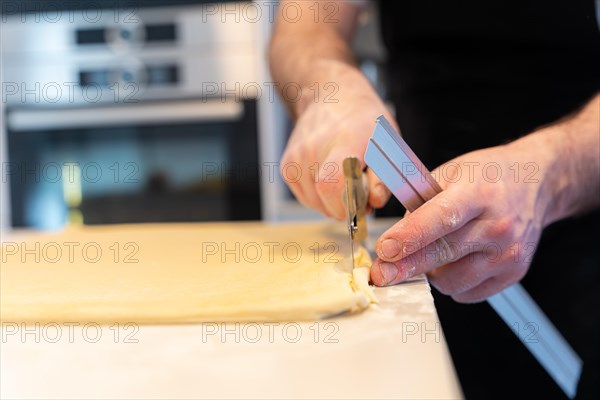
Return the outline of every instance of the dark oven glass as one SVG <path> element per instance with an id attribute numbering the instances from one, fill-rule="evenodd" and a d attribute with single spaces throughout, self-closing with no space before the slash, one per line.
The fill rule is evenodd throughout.
<path id="1" fill-rule="evenodd" d="M 161 123 L 160 116 L 151 115 L 150 122 L 136 117 L 136 108 L 125 112 L 126 119 L 111 115 L 111 111 L 96 110 L 96 115 L 104 115 L 112 124 L 103 126 L 97 121 L 87 124 L 85 117 L 77 118 L 77 113 L 88 111 L 75 109 L 67 110 L 71 126 L 60 126 L 61 121 L 50 121 L 51 128 L 38 129 L 35 122 L 36 114 L 29 115 L 17 109 L 8 109 L 8 142 L 10 158 L 3 175 L 10 180 L 12 226 L 46 229 L 58 228 L 69 222 L 89 224 L 241 220 L 257 220 L 261 219 L 260 204 L 256 102 L 250 100 L 235 104 L 242 110 L 238 115 L 217 117 L 211 112 L 204 116 L 181 116 L 179 120 L 171 116 Z M 60 118 L 60 113 L 48 114 L 55 119 Z M 47 121 L 39 126 L 49 126 Z"/>

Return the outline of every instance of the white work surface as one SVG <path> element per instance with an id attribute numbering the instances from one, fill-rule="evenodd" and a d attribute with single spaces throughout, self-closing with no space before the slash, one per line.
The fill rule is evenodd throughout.
<path id="1" fill-rule="evenodd" d="M 0 353 L 0 397 L 8 399 L 95 399 L 116 398 L 120 399 L 283 398 L 456 399 L 462 396 L 427 281 L 421 277 L 393 287 L 374 289 L 380 303 L 357 315 L 345 316 L 309 323 L 263 323 L 117 326 L 47 324 L 23 326 L 3 323 Z M 383 220 L 371 225 L 371 242 L 390 222 Z"/>

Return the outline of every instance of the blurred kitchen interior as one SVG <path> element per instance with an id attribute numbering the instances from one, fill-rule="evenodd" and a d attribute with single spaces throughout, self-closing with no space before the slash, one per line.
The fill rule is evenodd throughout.
<path id="1" fill-rule="evenodd" d="M 269 75 L 266 55 L 275 2 L 254 1 L 213 3 L 189 0 L 115 1 L 71 1 L 23 1 L 2 3 L 2 102 L 1 106 L 2 228 L 60 229 L 67 224 L 91 224 L 241 220 L 264 220 L 275 221 L 323 218 L 298 204 L 280 178 L 277 164 L 292 126 L 286 110 L 274 94 L 274 85 Z M 379 40 L 375 5 L 363 13 L 354 44 L 361 68 L 385 97 L 380 63 L 386 58 Z"/>

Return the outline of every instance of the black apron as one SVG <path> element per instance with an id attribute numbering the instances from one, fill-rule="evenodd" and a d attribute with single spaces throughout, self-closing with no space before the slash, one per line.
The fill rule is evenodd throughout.
<path id="1" fill-rule="evenodd" d="M 494 1 L 472 0 L 437 1 L 429 0 L 380 1 L 382 37 L 388 51 L 387 90 L 396 107 L 397 120 L 406 140 L 430 169 L 466 152 L 508 142 L 575 111 L 600 90 L 600 37 L 593 0 L 512 0 Z M 596 211 L 555 223 L 545 230 L 529 271 L 522 283 L 583 359 L 584 367 L 577 398 L 600 398 L 600 246 L 598 242 L 600 211 Z M 461 305 L 433 290 L 436 306 L 455 366 L 466 398 L 565 398 L 564 394 L 515 336 L 487 304 Z M 377 215 L 388 215 L 393 205 Z"/>

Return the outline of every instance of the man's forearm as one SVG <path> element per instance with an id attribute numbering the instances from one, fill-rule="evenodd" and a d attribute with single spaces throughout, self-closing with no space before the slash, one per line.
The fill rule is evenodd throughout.
<path id="1" fill-rule="evenodd" d="M 297 84 L 302 88 L 305 95 L 299 100 L 290 101 L 284 92 L 282 97 L 295 117 L 300 115 L 312 98 L 309 88 L 316 83 L 322 87 L 327 81 L 338 82 L 341 75 L 347 73 L 348 68 L 354 64 L 354 57 L 348 43 L 352 36 L 358 12 L 356 8 L 346 3 L 329 1 L 323 2 L 318 12 L 315 6 L 316 2 L 302 2 L 294 2 L 296 7 L 301 7 L 301 18 L 297 21 L 292 21 L 288 18 L 283 18 L 281 11 L 278 15 L 269 49 L 269 57 L 272 76 L 278 83 L 280 89 L 291 83 Z M 285 7 L 286 1 L 282 1 L 280 8 Z"/>
<path id="2" fill-rule="evenodd" d="M 513 143 L 515 145 L 525 146 L 531 151 L 537 151 L 546 166 L 545 175 L 541 178 L 549 182 L 546 186 L 547 195 L 550 199 L 548 210 L 544 225 L 585 212 L 600 205 L 600 94 L 596 94 L 583 108 L 573 115 L 533 133 Z"/>

